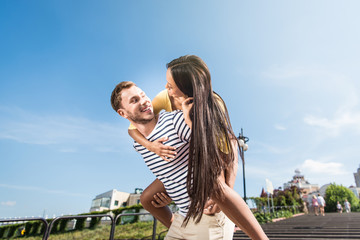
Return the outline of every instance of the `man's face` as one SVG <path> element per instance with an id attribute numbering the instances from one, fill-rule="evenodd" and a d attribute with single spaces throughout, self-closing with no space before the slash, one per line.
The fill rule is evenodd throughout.
<path id="1" fill-rule="evenodd" d="M 136 86 L 133 86 L 128 89 L 123 90 L 121 94 L 122 98 L 121 102 L 122 106 L 117 112 L 123 117 L 135 123 L 146 123 L 154 119 L 154 114 L 152 105 L 150 100 L 142 90 Z"/>

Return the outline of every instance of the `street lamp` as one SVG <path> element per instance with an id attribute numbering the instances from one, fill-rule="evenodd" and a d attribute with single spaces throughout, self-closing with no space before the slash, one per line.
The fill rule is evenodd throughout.
<path id="1" fill-rule="evenodd" d="M 243 130 L 241 127 L 241 133 L 239 134 L 238 141 L 240 148 L 240 156 L 242 161 L 243 171 L 243 179 L 244 197 L 244 198 L 245 203 L 247 198 L 246 195 L 246 190 L 245 173 L 245 168 L 244 151 L 248 151 L 248 145 L 246 144 L 249 140 L 249 138 L 244 136 L 243 134 Z"/>

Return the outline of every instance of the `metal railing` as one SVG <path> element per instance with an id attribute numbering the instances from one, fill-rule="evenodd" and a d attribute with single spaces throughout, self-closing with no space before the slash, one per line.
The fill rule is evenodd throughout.
<path id="1" fill-rule="evenodd" d="M 152 215 L 149 213 L 123 213 L 125 214 L 120 214 L 116 216 L 114 223 L 115 223 L 114 226 L 116 225 L 116 223 L 120 217 L 121 218 L 123 216 L 129 216 L 146 215 Z M 156 235 L 157 219 L 155 218 L 154 217 L 153 226 L 152 240 L 154 240 L 156 239 Z M 114 237 L 115 231 L 115 227 L 113 227 L 112 226 L 111 231 L 112 231 L 110 235 Z M 111 240 L 113 240 L 112 238 Z"/>
<path id="2" fill-rule="evenodd" d="M 43 238 L 41 239 L 46 240 L 47 240 L 47 238 L 49 226 L 48 222 L 43 218 L 20 218 L 16 219 L 12 219 L 0 220 L 0 222 L 20 222 L 37 221 L 41 221 L 45 226 L 45 230 L 43 234 Z"/>
<path id="3" fill-rule="evenodd" d="M 119 219 L 124 216 L 129 216 L 148 215 L 152 215 L 149 213 L 123 213 L 125 214 L 120 214 L 115 217 L 115 220 L 113 216 L 107 214 L 103 214 L 81 215 L 73 215 L 57 217 L 53 219 L 50 223 L 50 224 L 43 218 L 24 218 L 12 219 L 0 220 L 0 224 L 2 222 L 17 222 L 38 221 L 42 221 L 45 226 L 45 230 L 43 234 L 43 240 L 47 240 L 50 237 L 51 231 L 55 223 L 56 222 L 63 219 L 84 219 L 96 217 L 104 218 L 105 217 L 110 218 L 111 222 L 111 226 L 109 240 L 113 240 L 114 239 L 116 224 Z M 158 219 L 154 218 L 153 225 L 152 240 L 156 240 L 156 234 L 157 220 Z"/>

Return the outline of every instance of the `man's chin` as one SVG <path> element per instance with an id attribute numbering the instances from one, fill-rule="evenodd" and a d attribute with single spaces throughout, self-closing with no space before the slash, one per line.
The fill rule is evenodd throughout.
<path id="1" fill-rule="evenodd" d="M 154 118 L 154 116 L 150 118 L 130 118 L 132 122 L 133 121 L 135 123 L 141 124 L 145 124 L 151 122 Z"/>

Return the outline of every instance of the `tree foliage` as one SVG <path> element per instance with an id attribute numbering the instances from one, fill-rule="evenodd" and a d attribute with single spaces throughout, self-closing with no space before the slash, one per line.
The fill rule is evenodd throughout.
<path id="1" fill-rule="evenodd" d="M 353 192 L 349 189 L 341 185 L 337 185 L 333 183 L 326 189 L 325 198 L 326 204 L 326 208 L 325 208 L 327 212 L 331 212 L 336 211 L 336 205 L 338 200 L 343 206 L 345 199 L 347 199 L 350 203 L 352 207 L 353 208 L 357 208 L 359 205 L 359 200 Z"/>
<path id="2" fill-rule="evenodd" d="M 296 186 L 292 186 L 291 188 L 283 190 L 278 190 L 278 189 L 274 191 L 273 199 L 275 207 L 276 206 L 302 206 L 302 202 L 303 202 L 300 196 L 300 191 Z M 258 209 L 261 209 L 262 206 L 268 206 L 267 197 L 258 197 L 256 198 L 252 198 L 256 204 Z"/>

